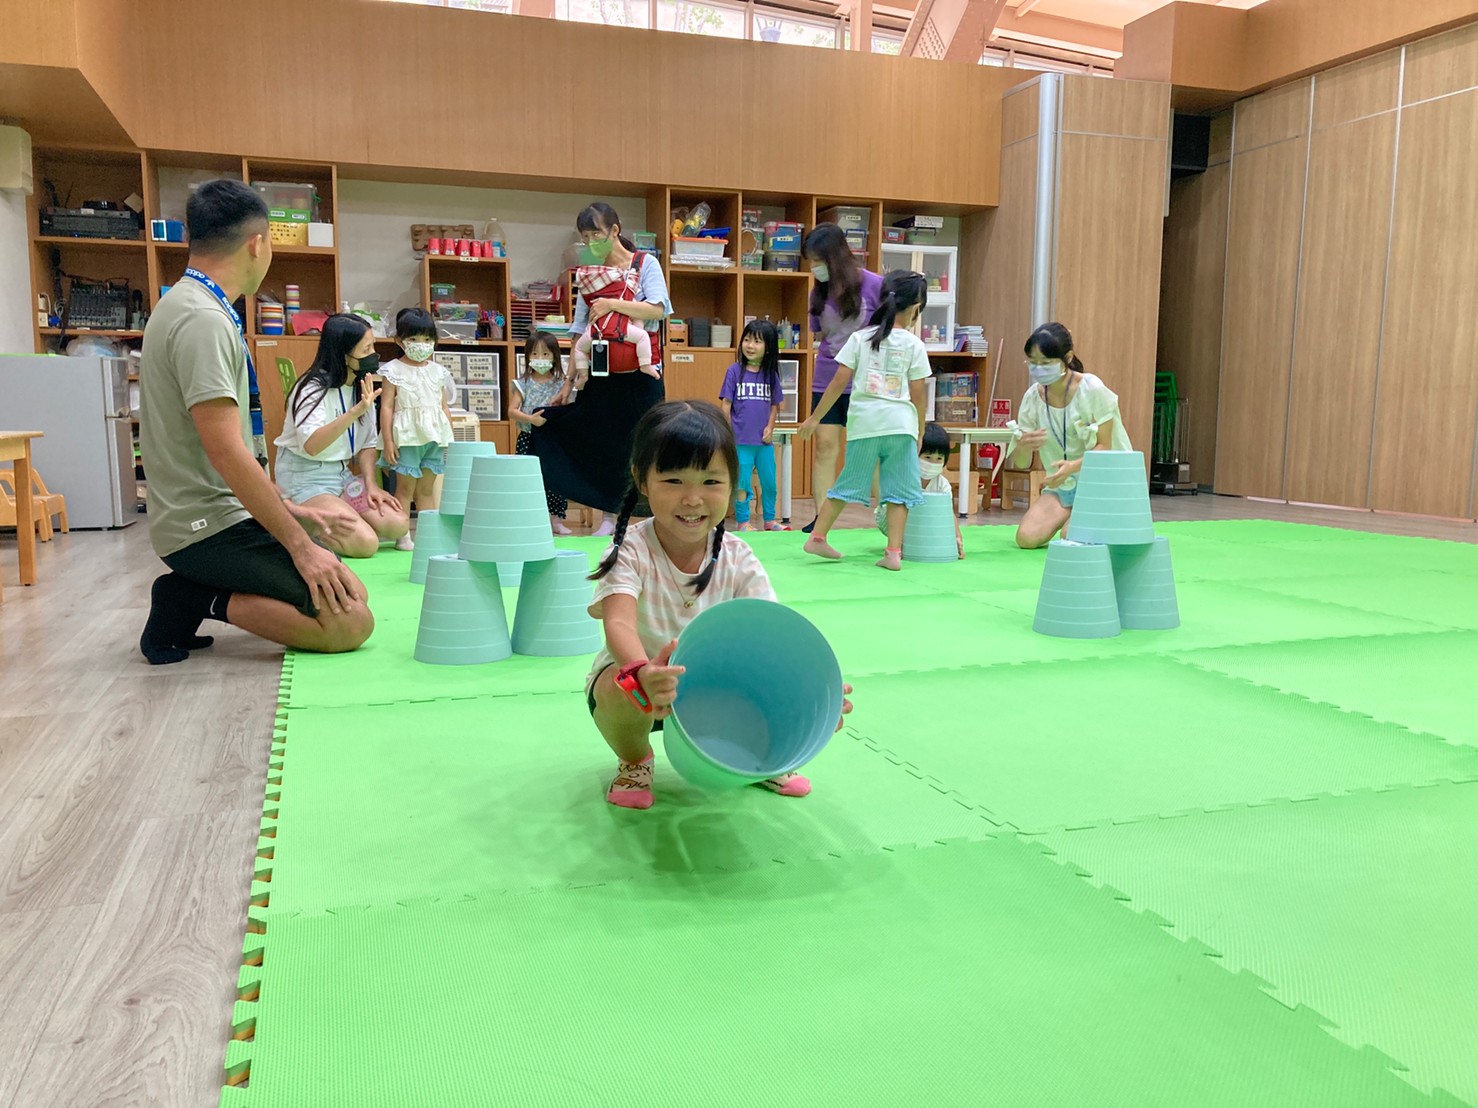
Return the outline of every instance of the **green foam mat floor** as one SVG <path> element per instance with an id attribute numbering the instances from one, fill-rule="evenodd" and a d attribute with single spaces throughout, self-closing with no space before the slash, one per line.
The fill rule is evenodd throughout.
<path id="1" fill-rule="evenodd" d="M 1371 1046 L 1400 1060 L 1419 1089 L 1439 1088 L 1478 1104 L 1478 957 L 1473 938 L 1478 904 L 1473 860 L 1478 859 L 1478 784 L 1466 783 L 1225 810 L 1196 818 L 1058 833 L 1047 840 L 1061 855 L 1119 891 L 1134 905 L 1173 920 L 1176 933 L 1198 941 L 1219 954 L 1228 971 L 1248 970 L 1270 982 L 1270 991 L 1287 1005 L 1307 1005 L 1335 1023 L 1332 1033 L 1354 1046 Z"/>
<path id="2" fill-rule="evenodd" d="M 1409 1105 L 1431 1103 L 1386 1070 L 1384 1060 L 1343 1047 L 1305 1013 L 1290 1011 L 1033 849 L 1010 839 L 767 867 L 738 873 L 383 908 L 274 922 L 262 972 L 250 1084 L 239 1101 L 254 1108 L 526 1105 L 531 1106 L 1096 1105 L 1100 1106 Z"/>
<path id="3" fill-rule="evenodd" d="M 1469 673 L 1477 644 L 1474 546 L 1257 521 L 1169 525 L 1183 627 L 1091 641 L 1046 638 L 1030 631 L 1045 551 L 1018 551 L 1010 527 L 966 528 L 964 562 L 878 571 L 876 531 L 834 531 L 842 564 L 805 556 L 798 533 L 747 534 L 782 598 L 825 630 L 855 688 L 856 712 L 809 769 L 816 791 L 799 801 L 752 788 L 707 795 L 675 777 L 658 748 L 656 808 L 630 813 L 602 802 L 613 761 L 591 724 L 581 691 L 590 658 L 523 658 L 467 668 L 423 665 L 412 658 L 422 587 L 408 582 L 410 554 L 386 551 L 353 566 L 369 587 L 377 632 L 359 652 L 286 657 L 233 1044 L 227 1050 L 227 1108 L 521 1105 L 1331 1105 L 1478 1104 L 1478 965 L 1470 953 L 1478 840 L 1478 753 Z M 558 540 L 597 559 L 605 539 Z"/>

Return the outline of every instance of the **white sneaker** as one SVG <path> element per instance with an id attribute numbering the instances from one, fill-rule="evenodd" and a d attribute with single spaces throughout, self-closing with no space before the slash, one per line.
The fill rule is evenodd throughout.
<path id="1" fill-rule="evenodd" d="M 409 533 L 396 540 L 394 547 L 397 551 L 412 551 L 414 548 L 414 541 Z"/>

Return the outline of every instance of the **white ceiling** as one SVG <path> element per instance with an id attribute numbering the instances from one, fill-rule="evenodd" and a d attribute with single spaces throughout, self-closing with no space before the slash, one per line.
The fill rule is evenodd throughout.
<path id="1" fill-rule="evenodd" d="M 1018 44 L 1028 49 L 1033 44 L 1069 51 L 1080 50 L 1086 54 L 1107 59 L 1115 58 L 1122 52 L 1122 33 L 1125 26 L 1166 5 L 1171 0 L 1011 0 L 997 25 L 998 45 Z M 1228 8 L 1245 9 L 1256 7 L 1265 0 L 1189 0 Z"/>

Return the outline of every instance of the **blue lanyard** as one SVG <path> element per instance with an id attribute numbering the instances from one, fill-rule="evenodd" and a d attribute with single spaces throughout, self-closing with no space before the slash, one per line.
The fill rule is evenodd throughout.
<path id="1" fill-rule="evenodd" d="M 357 418 L 349 424 L 347 430 L 351 451 L 351 462 L 355 454 L 355 425 L 357 422 Z M 336 390 L 341 406 L 341 416 L 346 415 L 348 410 L 342 392 L 342 385 Z"/>
<path id="2" fill-rule="evenodd" d="M 251 352 L 244 333 L 244 324 L 240 316 L 226 296 L 223 289 L 207 275 L 192 267 L 186 269 L 184 275 L 204 285 L 215 297 L 223 307 L 233 322 L 241 339 L 247 362 L 250 392 L 254 394 L 258 392 L 258 384 Z"/>

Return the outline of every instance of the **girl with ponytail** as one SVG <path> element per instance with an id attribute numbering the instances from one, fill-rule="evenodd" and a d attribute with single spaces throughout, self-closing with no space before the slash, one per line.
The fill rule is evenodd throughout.
<path id="1" fill-rule="evenodd" d="M 678 635 L 699 612 L 728 600 L 745 597 L 775 601 L 775 593 L 753 549 L 723 528 L 738 484 L 738 455 L 730 423 L 718 406 L 704 402 L 671 401 L 658 404 L 643 415 L 634 428 L 627 487 L 608 553 L 591 577 L 598 582 L 588 613 L 603 622 L 606 645 L 595 659 L 586 682 L 587 707 L 607 744 L 618 757 L 618 772 L 607 792 L 607 801 L 620 807 L 645 809 L 653 805 L 651 731 L 670 713 L 683 668 L 669 663 Z M 808 779 L 792 773 L 760 783 L 781 796 L 804 796 L 811 790 Z M 642 495 L 646 498 L 653 517 L 631 525 L 631 517 Z"/>
<path id="2" fill-rule="evenodd" d="M 1065 538 L 1075 496 L 1076 478 L 1087 450 L 1132 450 L 1132 446 L 1123 426 L 1117 395 L 1098 377 L 1087 372 L 1074 350 L 1073 337 L 1064 325 L 1053 321 L 1035 329 L 1024 346 L 1031 383 L 1018 408 L 1017 427 L 1020 436 L 1010 461 L 1014 468 L 1030 469 L 1034 452 L 1039 454 L 1047 472 L 1042 495 L 1030 506 L 1016 533 L 1018 546 L 1029 549 L 1045 546 L 1060 529 Z"/>
<path id="3" fill-rule="evenodd" d="M 798 433 L 803 440 L 813 435 L 845 388 L 851 387 L 851 400 L 846 424 L 847 452 L 844 467 L 819 510 L 814 530 L 804 547 L 805 552 L 833 560 L 844 556 L 825 540 L 847 502 L 869 505 L 874 471 L 880 469 L 880 500 L 886 507 L 888 546 L 876 565 L 895 572 L 901 569 L 902 540 L 909 508 L 923 504 L 918 453 L 923 434 L 927 379 L 931 374 L 926 347 L 912 330 L 927 299 L 927 281 L 921 274 L 897 269 L 885 277 L 879 302 L 868 327 L 853 334 L 837 356 L 838 371 Z"/>

